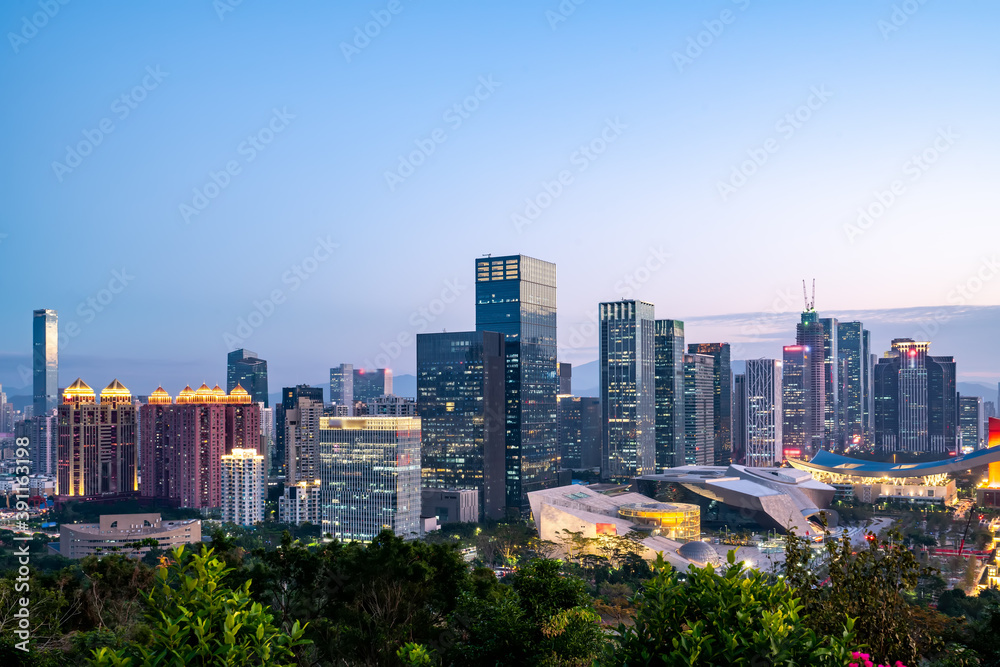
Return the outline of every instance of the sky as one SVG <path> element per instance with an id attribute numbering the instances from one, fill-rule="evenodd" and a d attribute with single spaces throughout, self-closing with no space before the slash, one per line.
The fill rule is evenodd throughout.
<path id="1" fill-rule="evenodd" d="M 1000 6 L 992 2 L 889 1 L 531 2 L 279 2 L 206 0 L 159 3 L 37 1 L 0 3 L 0 79 L 3 89 L 0 173 L 5 205 L 0 218 L 0 383 L 9 394 L 28 393 L 32 309 L 59 310 L 61 386 L 80 376 L 96 387 L 117 377 L 137 392 L 224 380 L 226 351 L 243 346 L 268 359 L 272 387 L 324 380 L 332 364 L 390 365 L 398 375 L 414 372 L 416 332 L 474 329 L 474 259 L 485 254 L 528 254 L 557 264 L 560 359 L 580 364 L 595 359 L 597 302 L 633 297 L 655 303 L 657 317 L 686 319 L 689 340 L 744 340 L 748 354 L 778 356 L 802 307 L 801 279 L 815 280 L 820 315 L 861 312 L 903 322 L 876 337 L 876 350 L 912 332 L 907 313 L 948 311 L 948 335 L 933 350 L 957 356 L 960 377 L 991 383 L 1000 375 L 995 335 L 1000 301 L 996 181 Z M 779 313 L 784 333 L 746 326 Z"/>

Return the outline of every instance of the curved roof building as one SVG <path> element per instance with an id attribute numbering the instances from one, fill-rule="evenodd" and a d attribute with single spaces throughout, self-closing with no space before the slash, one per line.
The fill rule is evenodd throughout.
<path id="1" fill-rule="evenodd" d="M 810 472 L 822 472 L 854 477 L 889 478 L 922 477 L 963 472 L 975 467 L 1000 462 L 1000 447 L 992 447 L 947 459 L 918 463 L 898 464 L 869 461 L 838 455 L 825 451 L 820 451 L 809 461 L 790 458 L 789 463 L 795 468 Z"/>

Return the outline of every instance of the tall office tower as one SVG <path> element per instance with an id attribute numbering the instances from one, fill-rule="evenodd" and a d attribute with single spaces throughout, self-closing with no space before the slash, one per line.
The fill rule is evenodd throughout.
<path id="1" fill-rule="evenodd" d="M 600 338 L 600 378 L 602 410 L 605 417 L 602 450 L 602 479 L 622 482 L 655 471 L 655 412 L 654 305 L 641 301 L 624 300 L 616 302 L 607 302 L 599 304 Z"/>
<path id="2" fill-rule="evenodd" d="M 31 469 L 33 474 L 52 475 L 57 475 L 58 465 L 58 426 L 59 422 L 57 414 L 49 414 L 33 417 L 30 421 L 30 434 Z"/>
<path id="3" fill-rule="evenodd" d="M 57 311 L 48 309 L 33 310 L 33 399 L 34 415 L 46 415 L 59 406 L 58 387 L 58 318 Z"/>
<path id="4" fill-rule="evenodd" d="M 260 445 L 257 451 L 264 456 L 265 474 L 270 470 L 274 447 L 274 408 L 266 407 L 261 403 L 257 403 L 260 413 Z"/>
<path id="5" fill-rule="evenodd" d="M 265 484 L 264 457 L 257 453 L 257 449 L 246 449 L 234 448 L 230 453 L 221 456 L 221 483 L 222 521 L 239 525 L 252 526 L 264 520 L 265 495 Z"/>
<path id="6" fill-rule="evenodd" d="M 12 432 L 12 424 L 9 423 L 7 419 L 7 399 L 6 394 L 2 390 L 2 385 L 0 385 L 0 433 L 7 433 Z"/>
<path id="7" fill-rule="evenodd" d="M 843 449 L 843 423 L 844 419 L 841 409 L 842 381 L 841 374 L 842 364 L 839 349 L 839 321 L 835 318 L 821 318 L 819 321 L 823 328 L 823 368 L 824 414 L 823 418 L 824 434 L 824 445 L 829 450 Z"/>
<path id="8" fill-rule="evenodd" d="M 332 405 L 346 407 L 348 411 L 348 416 L 353 416 L 354 398 L 354 370 L 352 364 L 341 364 L 330 369 L 330 396 Z"/>
<path id="9" fill-rule="evenodd" d="M 559 450 L 556 423 L 556 397 L 559 388 L 556 362 L 556 268 L 554 264 L 521 255 L 476 259 L 476 331 L 496 331 L 505 335 L 506 375 L 505 388 L 506 438 L 506 507 L 526 513 L 530 510 L 527 493 L 558 485 Z"/>
<path id="10" fill-rule="evenodd" d="M 236 449 L 256 449 L 260 441 L 260 407 L 242 387 L 238 386 L 228 395 L 217 385 L 211 389 L 203 383 L 197 391 L 188 386 L 178 394 L 175 402 L 161 386 L 150 395 L 148 403 L 140 406 L 142 479 L 141 496 L 172 500 L 182 507 L 200 509 L 222 507 L 221 468 L 222 456 Z"/>
<path id="11" fill-rule="evenodd" d="M 298 482 L 318 479 L 319 427 L 324 408 L 323 403 L 306 397 L 299 397 L 295 406 L 285 411 L 286 473 L 286 484 L 294 484 Z"/>
<path id="12" fill-rule="evenodd" d="M 423 488 L 447 490 L 478 490 L 480 519 L 499 519 L 504 516 L 506 504 L 505 467 L 505 342 L 503 333 L 476 331 L 472 332 L 449 332 L 417 335 L 417 412 L 421 420 L 422 441 L 421 454 Z"/>
<path id="13" fill-rule="evenodd" d="M 559 395 L 557 415 L 560 444 L 561 467 L 565 469 L 592 469 L 601 467 L 602 455 L 603 421 L 602 416 L 601 399 L 597 397 L 582 397 Z"/>
<path id="14" fill-rule="evenodd" d="M 130 493 L 138 490 L 136 458 L 136 413 L 129 390 L 115 380 L 103 390 L 97 403 L 94 391 L 79 378 L 63 393 L 63 402 L 58 409 L 58 456 L 57 495 L 63 497 L 81 497 L 91 499 L 106 495 Z"/>
<path id="15" fill-rule="evenodd" d="M 695 344 L 688 344 L 688 353 L 708 355 L 714 357 L 714 373 L 713 380 L 715 396 L 714 403 L 714 452 L 716 465 L 727 465 L 731 462 L 732 440 L 732 418 L 731 414 L 732 394 L 732 376 L 730 354 L 730 345 L 726 343 L 707 343 Z"/>
<path id="16" fill-rule="evenodd" d="M 846 445 L 858 445 L 864 443 L 870 428 L 868 407 L 871 379 L 870 331 L 864 329 L 861 321 L 839 323 L 839 351 L 845 361 L 845 373 L 842 381 L 844 388 L 841 410 L 843 417 L 843 434 Z"/>
<path id="17" fill-rule="evenodd" d="M 665 468 L 685 465 L 684 362 L 684 322 L 677 320 L 664 319 L 655 321 L 655 458 L 656 470 L 661 471 Z"/>
<path id="18" fill-rule="evenodd" d="M 256 353 L 243 349 L 239 349 L 228 353 L 227 374 L 227 393 L 231 393 L 238 385 L 249 393 L 253 402 L 258 403 L 263 403 L 263 407 L 269 407 L 267 368 L 267 361 L 259 358 Z"/>
<path id="19" fill-rule="evenodd" d="M 993 401 L 983 401 L 983 420 L 980 432 L 985 445 L 989 446 L 987 442 L 988 426 L 988 419 L 997 417 L 996 406 Z"/>
<path id="20" fill-rule="evenodd" d="M 984 446 L 983 431 L 984 413 L 982 397 L 976 396 L 958 395 L 957 399 L 958 403 L 958 423 L 960 443 L 962 448 L 980 449 Z"/>
<path id="21" fill-rule="evenodd" d="M 805 446 L 804 455 L 812 456 L 818 451 L 824 448 L 826 442 L 825 433 L 826 402 L 825 341 L 824 327 L 815 311 L 810 307 L 801 314 L 801 321 L 796 327 L 796 345 L 808 347 L 812 353 L 805 371 L 806 378 L 804 384 L 809 387 L 805 396 Z"/>
<path id="22" fill-rule="evenodd" d="M 745 384 L 746 394 L 746 444 L 745 465 L 765 467 L 780 463 L 782 459 L 783 426 L 782 391 L 783 364 L 781 360 L 767 359 L 746 360 Z"/>
<path id="23" fill-rule="evenodd" d="M 956 370 L 953 356 L 929 356 L 929 342 L 916 342 L 908 338 L 892 340 L 892 349 L 879 361 L 874 370 L 874 429 L 875 447 L 882 452 L 900 451 L 946 453 L 957 451 L 957 415 Z"/>
<path id="24" fill-rule="evenodd" d="M 733 395 L 732 412 L 733 434 L 733 463 L 745 465 L 747 444 L 747 391 L 745 374 L 735 374 L 733 380 Z"/>
<path id="25" fill-rule="evenodd" d="M 564 362 L 557 362 L 557 372 L 559 379 L 559 386 L 558 395 L 572 395 L 572 364 Z"/>
<path id="26" fill-rule="evenodd" d="M 420 454 L 421 420 L 415 417 L 355 417 L 337 418 L 323 417 L 320 426 L 320 469 L 322 516 L 322 533 L 338 540 L 370 542 L 384 529 L 391 529 L 396 535 L 410 539 L 419 536 L 419 520 L 421 509 L 421 463 Z"/>
<path id="27" fill-rule="evenodd" d="M 557 422 L 561 469 L 581 469 L 581 443 L 582 439 L 581 408 L 580 397 L 560 393 L 557 397 Z"/>
<path id="28" fill-rule="evenodd" d="M 295 408 L 300 397 L 308 398 L 319 403 L 323 403 L 323 387 L 312 387 L 308 385 L 297 385 L 293 387 L 286 387 L 282 389 L 282 399 L 280 404 L 275 407 L 274 421 L 275 425 L 275 445 L 273 459 L 275 468 L 274 472 L 279 476 L 285 476 L 287 469 L 286 426 L 285 411 Z"/>
<path id="29" fill-rule="evenodd" d="M 714 372 L 715 362 L 713 356 L 686 353 L 683 357 L 684 381 L 685 457 L 684 463 L 688 465 L 715 465 L 714 448 Z"/>
<path id="30" fill-rule="evenodd" d="M 393 377 L 391 369 L 382 368 L 373 370 L 353 369 L 353 397 L 354 403 L 366 403 L 380 396 L 393 394 Z"/>
<path id="31" fill-rule="evenodd" d="M 812 375 L 808 372 L 811 367 L 812 351 L 808 346 L 803 345 L 783 346 L 782 381 L 782 443 L 783 455 L 798 458 L 809 453 L 807 411 L 807 402 L 811 392 Z"/>

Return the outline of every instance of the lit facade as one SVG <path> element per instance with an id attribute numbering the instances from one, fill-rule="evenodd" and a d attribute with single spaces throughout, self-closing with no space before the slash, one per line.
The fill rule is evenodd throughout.
<path id="1" fill-rule="evenodd" d="M 601 303 L 599 307 L 600 331 L 600 378 L 602 409 L 604 416 L 601 474 L 604 480 L 625 480 L 655 471 L 655 411 L 654 306 L 647 302 L 625 300 L 614 302 Z"/>
<path id="2" fill-rule="evenodd" d="M 282 392 L 282 398 L 281 403 L 275 406 L 275 445 L 273 459 L 274 473 L 284 477 L 287 473 L 286 418 L 286 411 L 294 409 L 297 405 L 299 398 L 307 398 L 322 404 L 323 400 L 323 387 L 314 387 L 307 385 L 297 385 L 293 387 L 283 387 Z"/>
<path id="3" fill-rule="evenodd" d="M 138 490 L 136 438 L 136 410 L 129 391 L 116 380 L 101 391 L 99 404 L 92 389 L 78 378 L 63 394 L 63 401 L 58 410 L 58 440 L 57 493 L 60 497 L 92 499 L 104 496 L 132 493 Z"/>
<path id="4" fill-rule="evenodd" d="M 842 398 L 843 432 L 845 442 L 848 446 L 871 443 L 871 411 L 870 407 L 873 384 L 872 356 L 870 350 L 870 332 L 858 321 L 839 323 L 839 352 L 843 360 L 844 377 L 842 379 L 843 394 Z"/>
<path id="5" fill-rule="evenodd" d="M 824 443 L 827 448 L 838 448 L 843 446 L 843 429 L 844 417 L 841 403 L 843 390 L 842 377 L 842 360 L 839 347 L 840 342 L 839 321 L 835 318 L 822 318 L 818 321 L 823 327 L 823 371 L 824 415 L 823 419 L 824 431 Z"/>
<path id="6" fill-rule="evenodd" d="M 278 498 L 278 514 L 280 522 L 298 525 L 306 523 L 320 525 L 322 520 L 321 507 L 321 480 L 317 479 L 312 481 L 301 481 L 297 483 L 285 485 L 283 495 Z"/>
<path id="7" fill-rule="evenodd" d="M 323 403 L 301 396 L 294 407 L 285 411 L 286 473 L 286 484 L 294 484 L 304 480 L 313 480 L 318 478 L 319 457 L 319 428 L 324 409 Z"/>
<path id="8" fill-rule="evenodd" d="M 812 375 L 809 371 L 811 363 L 812 351 L 810 347 L 805 345 L 783 346 L 782 373 L 782 447 L 786 455 L 798 458 L 808 454 L 810 441 L 807 420 L 807 402 L 811 394 L 811 385 Z"/>
<path id="9" fill-rule="evenodd" d="M 730 345 L 726 343 L 701 343 L 688 345 L 688 353 L 713 356 L 714 362 L 714 371 L 713 376 L 714 398 L 713 410 L 714 422 L 714 456 L 716 465 L 727 465 L 732 462 L 732 378 Z"/>
<path id="10" fill-rule="evenodd" d="M 826 395 L 826 370 L 824 358 L 825 342 L 824 328 L 815 310 L 809 309 L 801 314 L 801 319 L 796 328 L 796 345 L 808 347 L 810 351 L 810 357 L 804 369 L 805 405 L 804 440 L 805 455 L 810 455 L 822 449 L 825 443 Z"/>
<path id="11" fill-rule="evenodd" d="M 982 431 L 984 420 L 983 402 L 981 397 L 958 395 L 958 425 L 962 450 L 980 448 L 984 446 Z"/>
<path id="12" fill-rule="evenodd" d="M 101 515 L 97 524 L 70 524 L 64 523 L 60 525 L 59 554 L 70 559 L 81 559 L 88 556 L 116 553 L 132 557 L 141 557 L 152 549 L 148 546 L 136 549 L 129 546 L 145 539 L 155 539 L 158 543 L 156 548 L 167 552 L 178 546 L 201 543 L 201 521 L 194 519 L 175 521 L 162 521 L 160 513 L 144 514 Z"/>
<path id="13" fill-rule="evenodd" d="M 33 396 L 34 416 L 46 415 L 59 406 L 58 383 L 58 311 L 47 309 L 33 310 Z"/>
<path id="14" fill-rule="evenodd" d="M 341 364 L 330 369 L 330 395 L 332 405 L 346 407 L 348 411 L 347 416 L 353 416 L 354 396 L 353 382 L 354 374 L 353 364 Z"/>
<path id="15" fill-rule="evenodd" d="M 684 322 L 677 320 L 664 319 L 655 321 L 654 355 L 655 359 L 655 462 L 657 470 L 685 464 L 685 442 L 684 353 L 685 345 Z"/>
<path id="16" fill-rule="evenodd" d="M 558 485 L 559 452 L 556 425 L 556 397 L 558 390 L 556 320 L 556 268 L 554 264 L 522 255 L 480 258 L 476 260 L 476 331 L 496 331 L 505 335 L 506 376 L 505 401 L 506 425 L 506 485 L 507 507 L 525 512 L 530 510 L 527 493 Z"/>
<path id="17" fill-rule="evenodd" d="M 264 520 L 265 481 L 264 458 L 254 449 L 245 449 L 234 448 L 229 454 L 221 456 L 222 511 L 222 522 L 251 526 Z"/>
<path id="18" fill-rule="evenodd" d="M 712 356 L 695 354 L 685 354 L 683 358 L 684 382 L 684 440 L 685 444 L 684 457 L 685 465 L 714 465 L 714 360 Z"/>
<path id="19" fill-rule="evenodd" d="M 421 495 L 421 467 L 420 454 L 421 420 L 414 417 L 323 417 L 320 426 L 320 470 L 322 514 L 322 533 L 338 540 L 370 542 L 384 529 L 392 530 L 395 534 L 408 539 L 417 537 L 420 531 Z"/>
<path id="20" fill-rule="evenodd" d="M 647 502 L 649 503 L 632 503 L 621 506 L 618 510 L 619 516 L 637 525 L 650 528 L 653 536 L 663 536 L 671 539 L 684 541 L 699 540 L 701 533 L 700 508 L 695 504 Z"/>
<path id="21" fill-rule="evenodd" d="M 745 461 L 747 466 L 756 467 L 765 467 L 780 463 L 783 455 L 782 448 L 783 411 L 782 406 L 782 361 L 771 359 L 746 360 L 746 421 L 747 425 Z"/>

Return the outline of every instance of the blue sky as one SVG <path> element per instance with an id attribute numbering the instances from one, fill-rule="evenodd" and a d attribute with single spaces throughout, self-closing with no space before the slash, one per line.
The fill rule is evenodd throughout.
<path id="1" fill-rule="evenodd" d="M 322 379 L 331 364 L 389 361 L 399 374 L 414 367 L 413 333 L 473 328 L 473 259 L 485 253 L 532 255 L 558 264 L 560 337 L 566 360 L 582 363 L 596 357 L 596 335 L 586 333 L 599 301 L 633 297 L 655 302 L 658 316 L 696 319 L 744 313 L 799 309 L 801 277 L 816 278 L 820 312 L 998 304 L 995 156 L 999 154 L 997 4 L 986 2 L 827 2 L 557 3 L 299 2 L 60 3 L 41 1 L 0 5 L 0 74 L 4 95 L 0 169 L 5 205 L 0 225 L 0 380 L 9 390 L 23 384 L 17 367 L 30 357 L 30 310 L 55 307 L 63 325 L 61 385 L 86 371 L 95 386 L 117 376 L 137 390 L 224 379 L 224 355 L 236 343 L 267 357 L 274 385 Z M 1000 373 L 995 344 L 983 359 L 978 332 L 954 341 L 961 375 Z M 735 340 L 744 334 L 735 326 L 704 329 L 705 335 Z"/>

